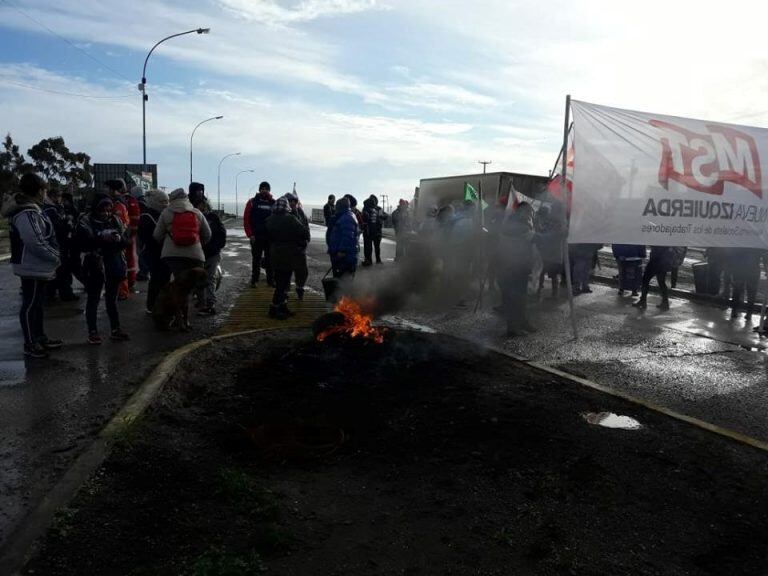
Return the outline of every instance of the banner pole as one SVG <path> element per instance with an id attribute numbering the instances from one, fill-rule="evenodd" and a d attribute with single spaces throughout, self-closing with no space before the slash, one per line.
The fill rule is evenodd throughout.
<path id="1" fill-rule="evenodd" d="M 566 203 L 566 221 L 565 234 L 563 240 L 563 250 L 564 264 L 569 301 L 570 315 L 574 339 L 578 340 L 578 330 L 576 321 L 570 261 L 568 240 L 569 222 L 568 207 L 571 203 L 571 193 L 567 191 L 566 181 L 567 159 L 568 140 L 570 119 L 570 95 L 566 95 L 565 107 L 564 134 L 562 152 L 562 161 L 561 184 L 562 195 Z"/>

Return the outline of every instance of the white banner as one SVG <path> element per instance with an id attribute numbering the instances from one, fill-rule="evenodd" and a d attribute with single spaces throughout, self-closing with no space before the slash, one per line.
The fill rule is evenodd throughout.
<path id="1" fill-rule="evenodd" d="M 569 242 L 711 247 L 745 247 L 768 248 L 768 175 L 762 172 L 762 159 L 768 160 L 768 130 L 764 129 L 637 112 L 572 101 L 574 124 L 574 154 L 573 193 Z"/>

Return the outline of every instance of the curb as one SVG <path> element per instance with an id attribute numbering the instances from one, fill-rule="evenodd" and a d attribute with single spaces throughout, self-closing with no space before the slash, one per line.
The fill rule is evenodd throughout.
<path id="1" fill-rule="evenodd" d="M 112 439 L 129 426 L 142 414 L 173 375 L 181 361 L 190 353 L 204 346 L 234 337 L 278 330 L 278 329 L 256 329 L 205 338 L 187 344 L 170 352 L 131 396 L 125 404 L 111 419 L 88 448 L 78 456 L 63 476 L 9 538 L 0 551 L 0 575 L 9 576 L 18 574 L 35 550 L 34 546 L 36 542 L 49 528 L 57 511 L 71 501 L 83 484 L 96 470 L 110 454 Z"/>

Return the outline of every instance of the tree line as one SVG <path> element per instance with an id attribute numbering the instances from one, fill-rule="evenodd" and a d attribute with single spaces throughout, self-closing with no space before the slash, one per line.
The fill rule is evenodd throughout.
<path id="1" fill-rule="evenodd" d="M 6 194 L 13 193 L 17 188 L 20 177 L 26 173 L 33 172 L 45 179 L 50 187 L 73 192 L 83 187 L 91 186 L 93 181 L 93 169 L 90 156 L 82 152 L 73 152 L 66 145 L 64 138 L 59 136 L 44 139 L 27 150 L 27 159 L 14 142 L 11 135 L 7 134 L 0 149 L 0 204 L 1 206 Z"/>

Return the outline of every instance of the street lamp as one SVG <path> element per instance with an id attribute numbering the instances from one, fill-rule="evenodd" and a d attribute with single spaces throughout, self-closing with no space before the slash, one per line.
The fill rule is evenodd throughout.
<path id="1" fill-rule="evenodd" d="M 477 162 L 483 165 L 483 174 L 486 174 L 486 169 L 487 165 L 492 163 L 492 161 L 479 161 Z"/>
<path id="2" fill-rule="evenodd" d="M 223 116 L 219 116 L 211 117 L 198 123 L 193 130 L 190 139 L 190 184 L 193 180 L 192 168 L 193 164 L 192 165 L 193 159 L 193 138 L 196 131 L 201 125 L 207 122 L 215 120 L 219 120 L 223 118 Z"/>
<path id="3" fill-rule="evenodd" d="M 143 143 L 143 167 L 145 171 L 147 166 L 146 149 L 146 102 L 148 99 L 146 92 L 146 69 L 149 58 L 155 49 L 162 43 L 168 40 L 176 37 L 194 33 L 201 34 L 208 34 L 211 28 L 199 28 L 171 35 L 157 42 L 148 53 L 144 63 L 141 82 L 137 87 L 142 94 L 142 121 Z"/>
<path id="4" fill-rule="evenodd" d="M 241 174 L 246 173 L 253 173 L 256 171 L 253 169 L 246 169 L 248 170 L 243 170 L 239 172 L 236 174 L 235 207 L 235 215 L 237 219 L 238 213 L 238 179 Z"/>
<path id="5" fill-rule="evenodd" d="M 221 159 L 218 165 L 217 178 L 217 198 L 218 210 L 221 211 L 221 203 L 220 186 L 220 182 L 221 166 L 224 160 L 228 158 L 234 156 L 238 156 L 242 153 L 238 152 L 236 153 L 232 153 L 225 156 Z"/>

